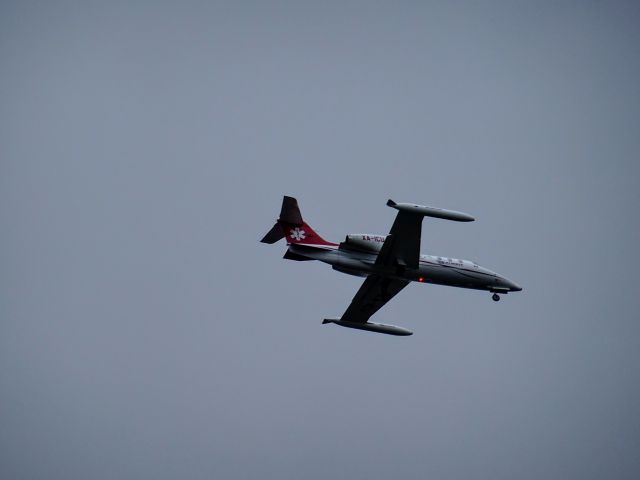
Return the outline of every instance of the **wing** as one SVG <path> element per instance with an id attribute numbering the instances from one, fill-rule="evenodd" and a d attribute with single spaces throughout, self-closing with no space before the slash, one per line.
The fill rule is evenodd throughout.
<path id="1" fill-rule="evenodd" d="M 398 265 L 414 269 L 418 268 L 419 264 L 421 233 L 423 215 L 405 211 L 399 211 L 389 233 L 384 243 L 376 260 L 376 265 L 380 265 L 389 267 Z"/>
<path id="2" fill-rule="evenodd" d="M 393 279 L 376 275 L 370 275 L 364 282 L 354 297 L 350 305 L 341 318 L 341 321 L 357 323 L 366 323 L 371 316 L 376 312 L 398 293 L 410 282 L 405 280 Z"/>
<path id="3" fill-rule="evenodd" d="M 474 221 L 473 217 L 465 213 L 433 207 L 404 203 L 397 203 L 389 198 L 387 205 L 399 211 L 397 216 L 376 260 L 376 265 L 388 267 L 400 266 L 415 269 L 419 267 L 419 256 L 422 219 L 426 216 L 462 222 Z"/>

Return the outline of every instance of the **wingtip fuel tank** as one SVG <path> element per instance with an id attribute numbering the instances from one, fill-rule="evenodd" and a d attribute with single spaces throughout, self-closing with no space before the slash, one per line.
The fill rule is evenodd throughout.
<path id="1" fill-rule="evenodd" d="M 390 199 L 389 199 L 386 205 L 397 210 L 418 215 L 426 216 L 462 222 L 467 222 L 474 221 L 475 218 L 465 213 L 456 211 L 443 209 L 435 207 L 425 206 L 408 203 L 397 203 Z"/>
<path id="2" fill-rule="evenodd" d="M 342 321 L 338 319 L 324 319 L 322 323 L 325 324 L 331 323 L 348 328 L 363 330 L 380 333 L 398 336 L 409 336 L 413 334 L 413 332 L 404 328 L 392 325 L 379 324 L 368 322 L 363 323 L 357 322 Z"/>

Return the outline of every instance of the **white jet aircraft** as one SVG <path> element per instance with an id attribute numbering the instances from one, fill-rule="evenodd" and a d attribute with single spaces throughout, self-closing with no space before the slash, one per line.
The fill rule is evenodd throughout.
<path id="1" fill-rule="evenodd" d="M 424 216 L 463 222 L 475 221 L 473 217 L 464 213 L 432 207 L 396 202 L 388 199 L 387 205 L 399 211 L 388 235 L 349 234 L 341 244 L 327 242 L 303 221 L 296 198 L 284 196 L 279 220 L 260 242 L 272 244 L 285 237 L 288 245 L 284 258 L 298 261 L 317 260 L 329 264 L 337 271 L 366 278 L 347 309 L 340 319 L 324 319 L 323 324 L 332 323 L 345 327 L 399 336 L 412 335 L 411 331 L 400 327 L 369 322 L 370 317 L 406 286 L 411 282 L 428 283 L 488 291 L 493 293 L 492 300 L 499 301 L 499 295 L 522 290 L 517 284 L 498 274 L 471 261 L 420 254 L 421 226 Z"/>

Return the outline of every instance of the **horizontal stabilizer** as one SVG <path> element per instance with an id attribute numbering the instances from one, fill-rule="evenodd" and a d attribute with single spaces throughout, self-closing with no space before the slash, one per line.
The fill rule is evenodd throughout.
<path id="1" fill-rule="evenodd" d="M 331 323 L 348 328 L 363 330 L 380 333 L 398 336 L 408 336 L 413 334 L 412 331 L 399 327 L 391 325 L 379 324 L 367 322 L 353 322 L 343 321 L 336 319 L 324 319 L 322 323 L 324 324 Z"/>
<path id="2" fill-rule="evenodd" d="M 259 242 L 270 244 L 274 244 L 285 236 L 282 228 L 277 222 L 271 229 Z"/>
<path id="3" fill-rule="evenodd" d="M 295 253 L 290 250 L 287 250 L 283 257 L 285 259 L 297 261 L 306 261 L 315 260 L 312 258 L 310 258 L 306 256 Z"/>
<path id="4" fill-rule="evenodd" d="M 397 203 L 390 199 L 389 198 L 387 205 L 401 212 L 405 212 L 418 215 L 444 219 L 455 221 L 466 222 L 474 221 L 475 218 L 465 213 L 449 210 L 442 209 L 435 207 L 424 206 L 407 203 Z"/>

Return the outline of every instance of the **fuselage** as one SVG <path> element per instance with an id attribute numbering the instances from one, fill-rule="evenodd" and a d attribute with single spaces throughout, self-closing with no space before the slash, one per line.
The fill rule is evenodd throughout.
<path id="1" fill-rule="evenodd" d="M 422 283 L 426 283 L 489 291 L 496 293 L 504 293 L 523 290 L 520 286 L 508 279 L 472 261 L 424 254 L 420 254 L 419 265 L 417 269 L 405 267 L 399 265 L 392 268 L 376 264 L 377 252 L 362 251 L 349 249 L 344 249 L 331 245 L 312 245 L 296 244 L 289 246 L 289 251 L 297 255 L 329 264 L 336 270 L 347 274 L 365 277 L 372 274 Z"/>

